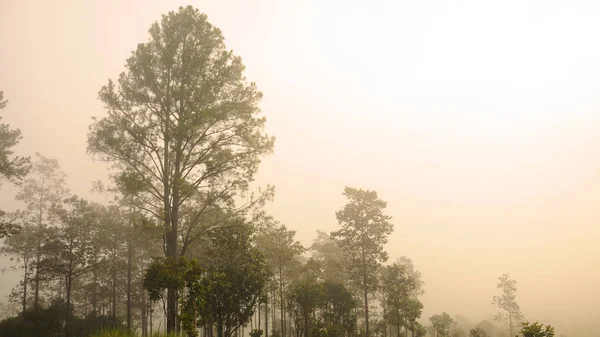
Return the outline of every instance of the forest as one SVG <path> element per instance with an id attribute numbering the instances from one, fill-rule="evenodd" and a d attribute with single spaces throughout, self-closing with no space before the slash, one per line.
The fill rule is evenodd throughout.
<path id="1" fill-rule="evenodd" d="M 424 318 L 421 299 L 428 287 L 409 255 L 391 259 L 385 248 L 391 233 L 399 226 L 387 212 L 389 204 L 374 191 L 351 185 L 340 191 L 346 201 L 342 208 L 329 210 L 340 226 L 334 232 L 319 231 L 311 246 L 305 246 L 295 237 L 297 233 L 264 210 L 275 194 L 274 186 L 257 187 L 253 182 L 262 158 L 275 151 L 275 138 L 265 132 L 266 118 L 261 116 L 259 106 L 262 96 L 256 84 L 246 79 L 242 59 L 227 48 L 221 31 L 199 10 L 189 6 L 168 13 L 150 27 L 148 41 L 139 43 L 114 81 L 110 80 L 97 93 L 106 113 L 89 122 L 87 150 L 91 158 L 111 165 L 109 180 L 94 182 L 92 194 L 101 195 L 108 202 L 100 203 L 72 193 L 66 186 L 68 178 L 57 160 L 37 153 L 33 156 L 14 154 L 14 148 L 24 136 L 6 123 L 0 125 L 0 172 L 3 182 L 16 185 L 19 192 L 13 197 L 26 206 L 14 212 L 2 212 L 0 252 L 11 260 L 9 268 L 18 272 L 22 280 L 12 288 L 8 303 L 1 308 L 0 337 L 62 336 L 67 337 L 151 336 L 238 337 L 555 337 L 553 323 L 529 320 L 518 304 L 517 281 L 505 273 L 489 283 L 498 295 L 480 300 L 498 308 L 496 319 L 470 323 L 446 311 Z M 0 110 L 11 102 L 0 93 Z"/>

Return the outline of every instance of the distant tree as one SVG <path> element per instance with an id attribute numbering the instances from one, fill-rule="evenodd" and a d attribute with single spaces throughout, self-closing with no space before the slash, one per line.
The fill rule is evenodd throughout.
<path id="1" fill-rule="evenodd" d="M 65 299 L 66 305 L 65 328 L 65 336 L 69 337 L 70 331 L 69 325 L 72 311 L 72 294 L 74 281 L 92 269 L 93 240 L 92 232 L 98 225 L 99 215 L 87 200 L 74 196 L 65 200 L 62 206 L 56 205 L 54 211 L 57 215 L 60 222 L 60 226 L 53 228 L 51 238 L 45 249 L 50 252 L 43 262 L 51 273 L 58 275 L 65 281 Z"/>
<path id="2" fill-rule="evenodd" d="M 398 336 L 402 327 L 407 327 L 416 321 L 420 317 L 423 306 L 416 297 L 416 289 L 420 287 L 419 280 L 415 279 L 407 270 L 407 266 L 399 263 L 395 263 L 385 267 L 382 277 L 381 287 L 387 295 L 385 301 L 387 312 L 385 318 L 389 324 L 396 326 L 397 332 Z"/>
<path id="3" fill-rule="evenodd" d="M 477 327 L 473 329 L 470 329 L 469 337 L 489 337 L 489 336 L 486 332 L 486 331 L 479 327 Z"/>
<path id="4" fill-rule="evenodd" d="M 136 50 L 127 61 L 126 71 L 119 76 L 118 85 L 111 81 L 100 90 L 99 96 L 109 113 L 106 117 L 94 121 L 88 136 L 88 151 L 98 158 L 116 163 L 118 171 L 114 181 L 127 187 L 131 195 L 135 197 L 137 206 L 163 222 L 165 237 L 165 256 L 175 260 L 183 254 L 184 246 L 199 238 L 194 229 L 202 223 L 199 218 L 216 208 L 234 210 L 239 214 L 268 197 L 272 191 L 257 198 L 243 198 L 250 201 L 236 208 L 234 201 L 246 196 L 262 156 L 272 151 L 274 139 L 263 134 L 265 119 L 258 116 L 258 104 L 262 96 L 254 84 L 247 82 L 243 74 L 244 67 L 240 58 L 227 50 L 220 30 L 209 23 L 207 17 L 189 5 L 163 16 L 161 22 L 154 23 L 150 29 L 150 40 L 137 46 Z M 174 332 L 177 324 L 177 295 L 174 288 L 169 288 L 167 299 L 167 331 Z M 185 223 L 181 220 L 183 213 L 187 213 Z"/>
<path id="5" fill-rule="evenodd" d="M 504 311 L 497 314 L 495 318 L 496 320 L 508 323 L 510 336 L 513 336 L 517 329 L 517 327 L 523 320 L 523 315 L 520 310 L 520 308 L 516 301 L 516 293 L 517 289 L 516 284 L 516 280 L 510 280 L 508 274 L 505 274 L 499 277 L 499 281 L 497 288 L 501 290 L 501 296 L 494 296 L 493 300 L 493 304 Z"/>
<path id="6" fill-rule="evenodd" d="M 31 167 L 29 157 L 25 157 L 13 156 L 12 148 L 17 145 L 22 138 L 21 131 L 18 129 L 11 130 L 9 124 L 0 123 L 0 180 L 7 180 L 16 183 L 20 182 L 28 173 Z M 3 92 L 0 90 L 0 110 L 4 109 L 8 102 L 4 97 Z"/>
<path id="7" fill-rule="evenodd" d="M 555 332 L 553 327 L 549 325 L 545 326 L 537 322 L 530 324 L 528 321 L 522 324 L 521 334 L 525 337 L 555 337 Z"/>
<path id="8" fill-rule="evenodd" d="M 496 327 L 492 322 L 486 320 L 478 322 L 475 327 L 477 330 L 477 328 L 483 330 L 489 336 L 493 336 L 496 329 Z"/>
<path id="9" fill-rule="evenodd" d="M 294 263 L 300 256 L 304 249 L 301 243 L 295 239 L 296 231 L 288 229 L 285 225 L 280 224 L 272 219 L 268 218 L 258 224 L 257 232 L 254 239 L 256 246 L 266 259 L 267 263 L 271 272 L 276 291 L 279 297 L 279 301 L 281 332 L 283 337 L 287 336 L 285 314 L 287 289 L 290 283 L 290 275 L 293 271 Z"/>
<path id="10" fill-rule="evenodd" d="M 388 236 L 393 230 L 393 225 L 389 222 L 391 217 L 382 213 L 387 203 L 377 197 L 377 193 L 372 191 L 346 187 L 343 194 L 348 198 L 348 203 L 339 211 L 335 213 L 341 228 L 330 235 L 335 239 L 339 239 L 340 244 L 349 257 L 349 264 L 350 278 L 360 286 L 364 302 L 365 324 L 365 335 L 369 337 L 369 318 L 368 295 L 375 291 L 377 284 L 377 269 L 381 262 L 387 261 L 388 255 L 383 248 Z"/>
<path id="11" fill-rule="evenodd" d="M 10 268 L 23 270 L 23 278 L 20 284 L 21 300 L 21 310 L 22 314 L 26 312 L 28 307 L 28 286 L 31 280 L 32 266 L 32 262 L 36 255 L 36 242 L 34 232 L 34 228 L 31 226 L 25 226 L 17 234 L 5 238 L 4 245 L 0 246 L 0 253 L 10 257 L 11 260 L 17 263 Z M 20 219 L 20 212 L 15 212 L 15 218 Z"/>
<path id="12" fill-rule="evenodd" d="M 450 329 L 452 328 L 454 321 L 447 313 L 443 312 L 442 314 L 437 314 L 430 317 L 429 319 L 433 327 L 434 332 L 436 337 L 450 337 Z"/>
<path id="13" fill-rule="evenodd" d="M 460 325 L 456 324 L 455 324 L 451 330 L 451 336 L 454 337 L 467 337 L 467 335 Z"/>
<path id="14" fill-rule="evenodd" d="M 325 281 L 336 283 L 344 284 L 348 282 L 346 275 L 346 254 L 340 245 L 337 239 L 333 239 L 328 233 L 317 230 L 317 237 L 309 248 L 312 253 L 312 259 L 317 262 L 321 271 L 321 278 Z"/>
<path id="15" fill-rule="evenodd" d="M 26 232 L 33 237 L 35 253 L 32 261 L 34 270 L 33 275 L 34 299 L 33 306 L 34 310 L 38 310 L 40 306 L 39 291 L 43 275 L 41 274 L 40 264 L 43 258 L 44 245 L 48 237 L 47 229 L 53 223 L 55 214 L 50 211 L 53 205 L 60 204 L 68 192 L 65 186 L 65 173 L 61 171 L 58 162 L 54 159 L 49 159 L 37 153 L 30 175 L 24 181 L 19 192 L 16 194 L 16 199 L 24 202 L 26 206 L 24 211 L 18 214 L 20 220 L 23 224 L 23 227 L 28 226 L 32 228 Z"/>

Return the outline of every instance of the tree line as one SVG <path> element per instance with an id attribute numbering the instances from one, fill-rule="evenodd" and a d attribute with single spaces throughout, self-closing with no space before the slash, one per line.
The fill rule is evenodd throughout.
<path id="1" fill-rule="evenodd" d="M 18 315 L 0 322 L 0 336 L 47 336 L 51 330 L 57 336 L 84 336 L 103 329 L 121 329 L 147 336 L 159 330 L 191 336 L 230 337 L 243 335 L 273 337 L 450 336 L 453 320 L 447 313 L 431 316 L 428 327 L 420 323 L 423 306 L 418 297 L 424 293 L 421 276 L 409 258 L 403 256 L 389 265 L 385 244 L 394 227 L 385 211 L 387 204 L 375 192 L 346 186 L 343 193 L 348 202 L 335 214 L 340 227 L 331 233 L 320 232 L 311 247 L 304 247 L 295 237 L 295 232 L 263 212 L 263 207 L 275 194 L 272 185 L 258 190 L 251 187 L 262 157 L 272 152 L 275 139 L 264 132 L 265 118 L 260 115 L 259 104 L 263 94 L 244 77 L 242 59 L 226 48 L 221 31 L 209 23 L 206 16 L 190 6 L 168 13 L 150 27 L 148 42 L 140 43 L 128 59 L 117 81 L 110 81 L 98 92 L 107 114 L 93 120 L 88 132 L 88 152 L 93 158 L 111 163 L 110 184 L 97 183 L 94 190 L 111 198 L 105 205 L 72 194 L 66 187 L 66 178 L 57 161 L 38 154 L 33 158 L 15 156 L 11 150 L 22 135 L 3 123 L 0 129 L 0 174 L 21 188 L 15 198 L 25 205 L 23 209 L 4 215 L 0 233 L 4 240 L 1 252 L 13 258 L 14 268 L 22 272 L 21 282 L 12 290 L 11 299 L 20 306 Z M 505 311 L 511 337 L 522 320 L 513 297 L 516 288 L 509 278 L 501 279 L 503 295 L 493 301 Z M 487 336 L 485 329 L 473 329 L 470 336 Z M 0 95 L 0 109 L 7 104 Z"/>

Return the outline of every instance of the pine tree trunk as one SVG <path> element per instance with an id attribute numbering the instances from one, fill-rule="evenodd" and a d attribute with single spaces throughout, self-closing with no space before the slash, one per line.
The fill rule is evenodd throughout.
<path id="1" fill-rule="evenodd" d="M 284 337 L 286 336 L 285 322 L 285 318 L 284 309 L 285 304 L 283 292 L 283 290 L 282 271 L 280 267 L 279 278 L 280 302 L 280 306 L 281 326 L 281 336 Z"/>
<path id="2" fill-rule="evenodd" d="M 133 249 L 131 239 L 129 236 L 127 244 L 127 306 L 127 330 L 131 332 L 132 317 L 131 313 L 132 307 L 132 279 Z"/>
<path id="3" fill-rule="evenodd" d="M 113 259 L 113 265 L 112 286 L 111 292 L 112 298 L 112 306 L 111 311 L 112 323 L 113 329 L 116 319 L 116 288 L 117 278 L 116 263 Z"/>
<path id="4" fill-rule="evenodd" d="M 366 337 L 369 337 L 369 316 L 368 299 L 368 295 L 366 283 L 366 276 L 364 277 L 365 283 L 363 287 L 364 300 L 365 320 L 365 326 L 366 332 L 365 330 Z"/>
<path id="5" fill-rule="evenodd" d="M 147 306 L 146 295 L 142 285 L 140 293 L 141 293 L 141 321 L 142 333 L 142 337 L 144 337 L 148 336 L 148 310 Z"/>
<path id="6" fill-rule="evenodd" d="M 269 300 L 268 297 L 265 303 L 265 337 L 268 337 L 269 335 L 268 330 L 269 312 Z"/>
<path id="7" fill-rule="evenodd" d="M 71 311 L 70 309 L 71 303 L 71 299 L 72 277 L 72 273 L 70 270 L 69 272 L 66 279 L 66 308 L 65 329 L 65 337 L 69 337 L 70 335 L 69 327 Z"/>
<path id="8" fill-rule="evenodd" d="M 41 258 L 41 246 L 40 248 L 38 244 L 38 248 L 36 254 L 36 261 L 35 272 L 34 281 L 35 279 L 34 286 L 34 310 L 36 313 L 39 309 L 39 286 L 40 282 L 39 271 L 39 266 Z"/>
<path id="9" fill-rule="evenodd" d="M 26 307 L 27 289 L 27 277 L 28 263 L 26 260 L 24 263 L 24 269 L 23 288 L 22 308 L 22 314 L 24 315 L 26 311 Z"/>
<path id="10" fill-rule="evenodd" d="M 92 285 L 92 308 L 93 316 L 97 318 L 97 282 L 97 276 L 98 278 L 97 271 L 97 266 L 94 266 L 92 278 L 93 278 Z"/>

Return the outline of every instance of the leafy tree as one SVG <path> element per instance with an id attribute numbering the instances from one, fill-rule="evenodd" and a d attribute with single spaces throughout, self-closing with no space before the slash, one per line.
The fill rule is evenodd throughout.
<path id="1" fill-rule="evenodd" d="M 489 336 L 485 330 L 479 327 L 477 327 L 473 329 L 470 329 L 469 337 L 489 337 Z"/>
<path id="2" fill-rule="evenodd" d="M 356 302 L 349 290 L 342 284 L 325 281 L 322 287 L 321 312 L 324 326 L 328 332 L 328 336 L 335 337 L 351 336 L 356 328 L 356 316 L 353 311 L 356 307 Z"/>
<path id="3" fill-rule="evenodd" d="M 452 328 L 454 321 L 451 316 L 444 312 L 441 314 L 437 314 L 430 317 L 429 319 L 433 327 L 436 337 L 450 337 L 450 329 Z"/>
<path id="4" fill-rule="evenodd" d="M 417 290 L 420 286 L 420 282 L 410 274 L 406 265 L 397 262 L 391 265 L 386 266 L 383 272 L 382 282 L 382 287 L 386 294 L 386 304 L 387 312 L 386 319 L 388 323 L 396 326 L 398 336 L 402 327 L 406 327 L 415 322 L 420 317 L 423 306 L 415 296 Z"/>
<path id="5" fill-rule="evenodd" d="M 499 282 L 497 286 L 501 291 L 501 296 L 494 296 L 493 300 L 493 304 L 504 311 L 497 314 L 495 318 L 496 320 L 508 323 L 510 336 L 513 336 L 517 326 L 523 321 L 523 315 L 520 310 L 520 308 L 516 301 L 516 293 L 517 289 L 516 284 L 516 280 L 510 280 L 508 274 L 504 274 L 499 277 Z"/>
<path id="6" fill-rule="evenodd" d="M 412 337 L 425 337 L 427 334 L 427 328 L 420 323 L 415 321 L 411 327 L 412 333 L 413 331 Z"/>
<path id="7" fill-rule="evenodd" d="M 537 322 L 530 324 L 528 321 L 522 324 L 521 334 L 525 337 L 555 337 L 555 332 L 553 327 L 549 325 L 545 326 Z"/>
<path id="8" fill-rule="evenodd" d="M 382 246 L 387 242 L 387 237 L 393 230 L 393 226 L 389 221 L 391 217 L 384 214 L 383 210 L 386 206 L 386 202 L 378 198 L 377 193 L 372 191 L 346 187 L 343 194 L 348 198 L 348 203 L 339 211 L 335 213 L 341 229 L 330 234 L 334 238 L 340 240 L 340 245 L 348 255 L 350 261 L 349 270 L 351 279 L 360 286 L 364 302 L 365 324 L 366 337 L 369 337 L 369 317 L 368 296 L 376 289 L 377 279 L 377 269 L 381 262 L 385 262 L 389 258 Z"/>
<path id="9" fill-rule="evenodd" d="M 16 183 L 20 182 L 28 173 L 31 167 L 29 157 L 25 157 L 13 156 L 12 148 L 17 145 L 22 138 L 21 131 L 17 129 L 12 130 L 8 124 L 0 123 L 0 179 L 7 180 Z M 9 101 L 4 99 L 3 92 L 0 90 L 0 110 L 4 109 Z"/>
<path id="10" fill-rule="evenodd" d="M 311 336 L 312 329 L 315 327 L 315 322 L 316 311 L 318 310 L 322 296 L 322 290 L 321 285 L 313 280 L 303 280 L 294 284 L 293 283 L 290 293 L 290 310 L 294 319 L 294 324 L 299 331 L 299 336 Z"/>
<path id="11" fill-rule="evenodd" d="M 230 226 L 224 227 L 211 233 L 211 244 L 207 250 L 208 262 L 203 264 L 206 271 L 205 276 L 201 279 L 200 284 L 204 289 L 210 289 L 205 294 L 206 308 L 204 312 L 205 317 L 210 317 L 209 321 L 215 324 L 218 337 L 232 337 L 240 327 L 249 322 L 262 296 L 267 282 L 270 275 L 263 256 L 258 249 L 251 245 L 251 227 L 245 224 L 243 219 L 231 220 Z"/>
<path id="12" fill-rule="evenodd" d="M 118 169 L 114 182 L 125 187 L 136 200 L 136 205 L 163 222 L 165 234 L 165 252 L 167 257 L 177 260 L 183 248 L 178 245 L 196 240 L 194 230 L 202 215 L 217 208 L 226 208 L 241 212 L 257 202 L 256 198 L 238 208 L 233 200 L 247 191 L 259 164 L 261 156 L 272 151 L 274 139 L 263 134 L 265 119 L 257 117 L 259 111 L 258 104 L 262 96 L 253 82 L 249 84 L 243 76 L 244 67 L 240 58 L 226 49 L 221 31 L 207 22 L 207 16 L 189 6 L 163 16 L 161 22 L 154 23 L 150 29 L 150 40 L 139 45 L 126 64 L 126 71 L 121 74 L 117 84 L 111 81 L 100 90 L 99 97 L 107 108 L 108 116 L 94 121 L 88 136 L 88 151 L 100 159 L 115 162 Z M 169 288 L 167 302 L 167 331 L 174 331 L 176 326 L 176 293 L 174 288 Z M 187 230 L 182 233 L 181 212 L 188 212 L 185 223 Z M 268 195 L 262 194 L 258 200 L 262 201 Z"/>
<path id="13" fill-rule="evenodd" d="M 215 325 L 218 337 L 229 337 L 234 335 L 240 326 L 247 324 L 252 316 L 269 276 L 264 260 L 258 250 L 250 245 L 250 228 L 244 224 L 242 219 L 237 219 L 238 223 L 236 226 L 225 227 L 211 233 L 209 244 L 203 251 L 206 257 L 202 262 L 195 258 L 189 259 L 181 258 L 176 261 L 169 258 L 156 260 L 148 267 L 144 283 L 152 301 L 164 299 L 164 291 L 171 286 L 183 294 L 181 320 L 188 336 L 196 336 L 196 327 L 201 324 Z"/>

